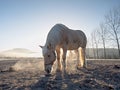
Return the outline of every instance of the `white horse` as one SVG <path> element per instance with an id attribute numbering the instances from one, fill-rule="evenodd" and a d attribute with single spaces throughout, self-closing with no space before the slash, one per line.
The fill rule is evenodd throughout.
<path id="1" fill-rule="evenodd" d="M 56 25 L 52 27 L 52 28 L 48 34 L 47 39 L 45 45 L 46 46 L 40 46 L 42 49 L 42 51 L 44 58 L 45 71 L 49 74 L 51 72 L 52 68 L 53 65 L 56 59 L 56 55 L 57 57 L 58 64 L 57 67 L 57 71 L 61 71 L 62 69 L 62 65 L 60 59 L 61 61 L 60 57 L 61 51 L 60 52 L 61 47 L 63 49 L 63 53 L 62 57 L 63 61 L 63 67 L 65 71 L 66 67 L 66 58 L 67 50 L 75 50 L 77 54 L 77 68 L 84 67 L 86 66 L 85 56 L 85 52 L 87 40 L 86 36 L 82 31 L 78 30 L 74 30 L 70 29 L 64 25 L 62 24 L 56 24 Z"/>

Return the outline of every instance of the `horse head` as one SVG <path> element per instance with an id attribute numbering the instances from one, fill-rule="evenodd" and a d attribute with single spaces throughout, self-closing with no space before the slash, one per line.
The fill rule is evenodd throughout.
<path id="1" fill-rule="evenodd" d="M 56 59 L 55 49 L 54 51 L 51 45 L 47 45 L 49 46 L 39 46 L 42 48 L 42 52 L 44 59 L 44 66 L 45 70 L 47 73 L 48 74 L 52 71 L 52 67 Z"/>

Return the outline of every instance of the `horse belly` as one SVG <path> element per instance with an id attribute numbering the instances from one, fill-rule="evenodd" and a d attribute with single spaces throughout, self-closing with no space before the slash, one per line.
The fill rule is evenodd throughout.
<path id="1" fill-rule="evenodd" d="M 78 44 L 71 43 L 67 45 L 67 49 L 70 50 L 74 50 L 79 48 L 79 44 Z"/>

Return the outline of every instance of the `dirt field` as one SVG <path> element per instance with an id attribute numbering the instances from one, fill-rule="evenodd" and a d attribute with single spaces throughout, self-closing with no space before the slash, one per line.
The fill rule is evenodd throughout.
<path id="1" fill-rule="evenodd" d="M 76 61 L 74 61 L 68 62 L 68 70 L 66 74 L 62 73 L 56 73 L 55 70 L 56 66 L 54 66 L 54 69 L 51 76 L 45 76 L 45 74 L 43 66 L 43 60 L 4 60 L 0 61 L 0 90 L 120 90 L 120 60 L 88 60 L 87 63 L 87 68 L 82 68 L 79 70 L 76 69 L 75 64 Z M 16 71 L 11 71 L 10 68 L 11 66 L 16 68 L 17 67 Z"/>

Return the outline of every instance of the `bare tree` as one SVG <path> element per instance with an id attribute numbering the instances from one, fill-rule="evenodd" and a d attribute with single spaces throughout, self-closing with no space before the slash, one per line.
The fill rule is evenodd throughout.
<path id="1" fill-rule="evenodd" d="M 91 34 L 92 40 L 92 44 L 94 55 L 95 58 L 99 58 L 98 52 L 98 48 L 99 38 L 98 40 L 97 30 L 94 30 Z M 95 46 L 96 50 L 94 50 L 94 48 Z"/>
<path id="2" fill-rule="evenodd" d="M 91 43 L 92 46 L 93 52 L 93 56 L 95 59 L 95 51 L 94 47 L 95 49 L 94 44 L 94 36 L 92 31 L 91 36 L 92 45 Z"/>
<path id="3" fill-rule="evenodd" d="M 92 47 L 92 43 L 90 39 L 92 38 L 88 37 L 87 43 L 86 56 L 88 58 L 90 58 L 91 54 L 90 56 L 90 48 Z"/>
<path id="4" fill-rule="evenodd" d="M 107 34 L 107 30 L 104 24 L 102 23 L 100 24 L 100 28 L 101 29 L 97 30 L 98 36 L 99 34 L 100 39 L 102 42 L 103 47 L 104 57 L 106 60 L 106 42 Z"/>
<path id="5" fill-rule="evenodd" d="M 119 58 L 120 58 L 120 47 L 119 40 L 120 36 L 119 38 L 120 30 L 120 8 L 116 8 L 118 9 L 114 9 L 109 12 L 108 15 L 105 16 L 105 20 L 107 27 L 108 29 L 109 27 L 109 33 L 111 34 L 112 38 L 113 39 L 114 39 L 117 45 Z"/>

